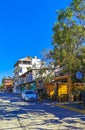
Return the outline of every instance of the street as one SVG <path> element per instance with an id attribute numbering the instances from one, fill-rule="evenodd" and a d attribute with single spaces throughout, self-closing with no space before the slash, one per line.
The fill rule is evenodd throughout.
<path id="1" fill-rule="evenodd" d="M 84 130 L 85 128 L 85 115 L 83 114 L 78 113 L 73 111 L 62 108 L 60 108 L 54 105 L 54 102 L 47 101 L 27 102 L 22 101 L 20 95 L 16 94 L 8 93 L 0 93 L 0 130 L 73 130 L 77 129 L 78 130 Z"/>

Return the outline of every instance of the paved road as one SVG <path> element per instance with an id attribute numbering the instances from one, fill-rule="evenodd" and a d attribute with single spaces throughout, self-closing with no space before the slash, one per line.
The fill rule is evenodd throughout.
<path id="1" fill-rule="evenodd" d="M 19 95 L 14 94 L 0 93 L 0 130 L 77 130 L 85 130 L 85 115 L 72 111 L 65 109 L 54 106 L 54 103 L 45 101 L 41 102 L 29 102 L 31 103 L 23 102 L 21 99 Z"/>

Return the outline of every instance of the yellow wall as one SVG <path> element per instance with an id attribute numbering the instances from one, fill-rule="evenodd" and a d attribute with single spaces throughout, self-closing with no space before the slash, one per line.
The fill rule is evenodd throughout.
<path id="1" fill-rule="evenodd" d="M 52 97 L 53 96 L 55 92 L 56 86 L 55 84 L 47 84 L 45 85 L 46 87 L 46 91 L 48 95 Z"/>
<path id="2" fill-rule="evenodd" d="M 58 96 L 60 96 L 62 94 L 67 94 L 67 84 L 59 84 L 58 87 Z"/>

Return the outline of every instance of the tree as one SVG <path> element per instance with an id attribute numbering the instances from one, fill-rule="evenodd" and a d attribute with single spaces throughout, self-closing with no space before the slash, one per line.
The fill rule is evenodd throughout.
<path id="1" fill-rule="evenodd" d="M 85 49 L 84 43 L 85 41 L 85 1 L 81 0 L 73 0 L 69 7 L 68 6 L 65 10 L 61 10 L 57 11 L 57 21 L 54 26 L 53 29 L 54 34 L 53 35 L 53 42 L 52 44 L 54 48 L 50 53 L 52 57 L 55 61 L 55 65 L 57 66 L 58 64 L 62 69 L 63 67 L 63 74 L 68 74 L 73 76 L 76 71 L 81 69 L 82 70 L 85 63 L 83 62 L 82 64 L 81 59 L 82 59 L 82 62 L 85 58 L 85 54 L 83 53 Z M 82 58 L 80 59 L 79 57 L 79 53 Z M 83 67 L 80 67 L 81 66 Z"/>
<path id="2" fill-rule="evenodd" d="M 4 88 L 4 79 L 7 77 L 3 77 L 1 81 L 0 90 L 3 90 Z"/>

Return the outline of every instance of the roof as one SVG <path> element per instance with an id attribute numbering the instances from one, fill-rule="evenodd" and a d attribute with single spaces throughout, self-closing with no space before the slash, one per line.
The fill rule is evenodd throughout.
<path id="1" fill-rule="evenodd" d="M 22 61 L 31 61 L 33 59 L 29 56 L 18 60 L 14 65 L 14 67 Z"/>

